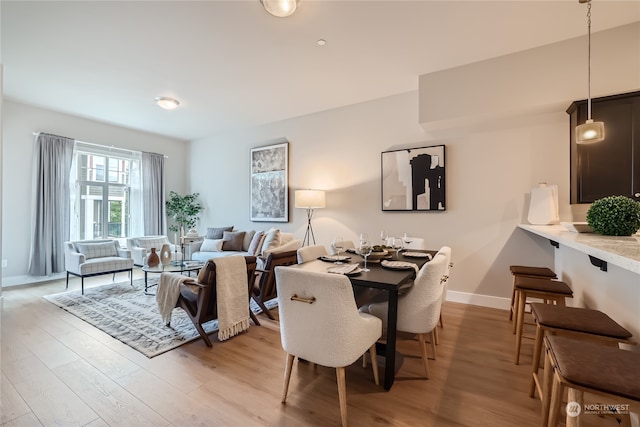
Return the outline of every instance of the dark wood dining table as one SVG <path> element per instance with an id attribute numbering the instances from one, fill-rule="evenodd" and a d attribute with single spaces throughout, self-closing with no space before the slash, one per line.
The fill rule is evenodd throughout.
<path id="1" fill-rule="evenodd" d="M 386 345 L 378 344 L 377 349 L 379 354 L 385 356 L 384 383 L 384 390 L 390 390 L 395 380 L 395 368 L 398 298 L 400 290 L 410 286 L 416 275 L 415 269 L 392 269 L 383 267 L 380 263 L 376 263 L 369 261 L 367 265 L 369 272 L 361 272 L 355 275 L 349 275 L 349 279 L 354 287 L 379 289 L 387 293 L 388 308 L 386 338 Z M 326 272 L 333 264 L 318 259 L 297 265 L 296 267 L 318 272 Z M 406 257 L 401 254 L 389 260 L 409 262 L 415 264 L 420 268 L 427 262 L 429 258 L 420 258 Z M 344 263 L 359 263 L 361 267 L 364 259 L 355 253 L 347 253 L 351 258 Z M 425 252 L 435 256 L 436 251 L 417 251 L 411 250 L 411 252 Z"/>

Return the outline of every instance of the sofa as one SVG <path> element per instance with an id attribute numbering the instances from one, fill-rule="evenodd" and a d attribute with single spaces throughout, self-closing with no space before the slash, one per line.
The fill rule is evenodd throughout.
<path id="1" fill-rule="evenodd" d="M 170 242 L 167 236 L 161 235 L 157 235 L 155 236 L 145 236 L 129 238 L 127 240 L 127 249 L 131 250 L 131 255 L 135 266 L 145 266 L 147 257 L 151 252 L 151 248 L 155 248 L 157 254 L 160 256 L 161 249 L 164 244 L 169 244 L 171 250 L 172 260 L 182 261 L 182 253 L 179 251 L 176 252 L 176 246 Z"/>
<path id="2" fill-rule="evenodd" d="M 301 245 L 301 241 L 295 238 L 293 234 L 284 232 L 277 228 L 272 228 L 265 231 L 245 231 L 233 230 L 233 227 L 207 228 L 207 234 L 203 241 L 191 243 L 185 250 L 187 257 L 192 260 L 204 262 L 213 258 L 235 255 L 254 256 L 264 259 L 271 253 L 298 249 Z"/>
<path id="3" fill-rule="evenodd" d="M 93 276 L 128 271 L 131 284 L 133 286 L 132 279 L 133 260 L 131 256 L 131 251 L 125 249 L 121 249 L 117 240 L 84 240 L 82 241 L 68 241 L 64 243 L 65 257 L 65 268 L 67 273 L 66 280 L 66 288 L 68 288 L 70 274 L 81 277 L 81 286 L 82 294 L 84 294 L 84 278 Z"/>

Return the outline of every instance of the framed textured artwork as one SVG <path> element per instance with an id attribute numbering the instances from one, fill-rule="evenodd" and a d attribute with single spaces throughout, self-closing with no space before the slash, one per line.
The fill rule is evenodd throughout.
<path id="1" fill-rule="evenodd" d="M 431 146 L 382 152 L 381 158 L 382 186 L 382 211 L 444 211 L 446 207 L 445 197 L 446 193 L 445 176 L 445 145 Z"/>
<path id="2" fill-rule="evenodd" d="M 251 221 L 278 222 L 288 222 L 288 142 L 251 149 L 251 162 L 250 169 L 251 173 L 250 208 Z"/>

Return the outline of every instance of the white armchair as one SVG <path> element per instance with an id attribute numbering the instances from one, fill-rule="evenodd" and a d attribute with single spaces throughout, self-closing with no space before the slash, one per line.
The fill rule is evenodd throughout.
<path id="1" fill-rule="evenodd" d="M 170 243 L 168 237 L 163 235 L 157 235 L 155 236 L 147 236 L 128 238 L 127 241 L 127 247 L 131 252 L 134 263 L 134 265 L 141 266 L 145 266 L 147 256 L 151 253 L 151 249 L 155 248 L 157 254 L 160 256 L 161 247 L 165 244 L 169 244 L 171 251 L 172 260 L 181 261 L 183 258 L 182 253 L 179 251 L 180 247 Z"/>
<path id="2" fill-rule="evenodd" d="M 281 338 L 282 345 L 287 354 L 282 400 L 285 404 L 293 363 L 296 357 L 324 366 L 336 368 L 339 400 L 343 427 L 347 425 L 347 417 L 345 367 L 350 365 L 369 349 L 372 360 L 376 360 L 375 344 L 382 334 L 381 321 L 373 316 L 358 312 L 351 284 L 346 276 L 336 274 L 311 272 L 293 267 L 277 267 L 275 271 L 276 277 Z M 375 383 L 379 383 L 376 363 L 372 363 Z"/>
<path id="3" fill-rule="evenodd" d="M 444 253 L 439 252 L 432 260 L 424 264 L 414 281 L 413 286 L 398 300 L 397 315 L 397 330 L 418 335 L 426 377 L 430 377 L 425 339 L 429 336 L 433 351 L 435 351 L 435 342 L 434 331 L 440 316 L 441 298 L 446 278 L 448 259 Z M 360 308 L 360 312 L 369 313 L 378 317 L 386 324 L 388 304 L 384 302 L 371 304 Z"/>
<path id="4" fill-rule="evenodd" d="M 84 294 L 84 278 L 94 276 L 128 271 L 132 286 L 132 279 L 133 260 L 131 257 L 131 251 L 125 249 L 121 249 L 117 240 L 86 240 L 84 241 L 69 241 L 64 243 L 65 255 L 65 268 L 67 273 L 66 282 L 66 288 L 68 288 L 70 274 L 81 277 L 81 284 L 82 294 Z"/>

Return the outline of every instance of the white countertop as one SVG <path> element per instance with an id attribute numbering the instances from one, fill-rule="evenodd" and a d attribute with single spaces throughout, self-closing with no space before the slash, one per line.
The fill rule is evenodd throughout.
<path id="1" fill-rule="evenodd" d="M 609 236 L 605 236 L 594 233 L 579 233 L 567 231 L 562 225 L 549 225 L 545 226 L 535 225 L 521 224 L 517 227 L 554 241 L 566 246 L 595 257 L 624 269 L 640 274 L 640 235 L 636 234 L 628 237 Z"/>

